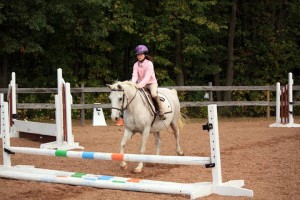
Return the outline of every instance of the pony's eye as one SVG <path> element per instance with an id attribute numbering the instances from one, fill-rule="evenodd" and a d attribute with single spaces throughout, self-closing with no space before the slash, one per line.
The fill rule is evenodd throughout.
<path id="1" fill-rule="evenodd" d="M 122 101 L 123 99 L 124 98 L 119 98 L 119 101 Z"/>

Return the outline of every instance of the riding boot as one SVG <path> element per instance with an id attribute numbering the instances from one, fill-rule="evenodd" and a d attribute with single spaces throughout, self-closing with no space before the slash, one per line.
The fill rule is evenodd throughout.
<path id="1" fill-rule="evenodd" d="M 164 112 L 161 101 L 159 96 L 158 96 L 154 97 L 154 98 L 158 106 L 159 113 L 159 117 L 161 120 L 165 120 L 166 118 L 164 114 Z"/>

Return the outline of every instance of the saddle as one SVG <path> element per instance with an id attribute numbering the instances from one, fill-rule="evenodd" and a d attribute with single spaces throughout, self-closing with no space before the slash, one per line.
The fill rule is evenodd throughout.
<path id="1" fill-rule="evenodd" d="M 149 106 L 154 114 L 157 114 L 159 109 L 157 104 L 155 100 L 152 97 L 149 89 L 144 88 L 140 90 L 144 95 L 146 100 L 149 105 Z M 162 104 L 162 106 L 164 110 L 164 114 L 170 113 L 172 112 L 172 108 L 169 99 L 163 94 L 158 92 L 158 95 Z"/>

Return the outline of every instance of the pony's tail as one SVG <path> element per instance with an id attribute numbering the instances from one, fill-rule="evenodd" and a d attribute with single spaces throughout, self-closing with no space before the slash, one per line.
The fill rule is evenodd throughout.
<path id="1" fill-rule="evenodd" d="M 181 129 L 184 127 L 185 123 L 185 119 L 186 115 L 185 117 L 183 116 L 184 114 L 179 111 L 178 123 L 176 124 L 178 124 L 178 128 Z M 177 90 L 173 89 L 171 91 L 173 94 L 177 96 L 178 99 L 178 95 Z"/>
<path id="2" fill-rule="evenodd" d="M 184 118 L 183 113 L 180 112 L 180 114 L 178 120 L 178 125 L 179 129 L 182 129 L 184 127 L 185 123 L 185 116 Z"/>
<path id="3" fill-rule="evenodd" d="M 181 129 L 185 126 L 186 122 L 186 120 L 187 116 L 181 112 L 179 113 L 178 122 L 178 128 Z"/>

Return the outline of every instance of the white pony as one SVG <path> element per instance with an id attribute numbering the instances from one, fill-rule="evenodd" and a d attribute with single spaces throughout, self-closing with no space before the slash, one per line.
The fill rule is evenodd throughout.
<path id="1" fill-rule="evenodd" d="M 149 103 L 149 98 L 139 89 L 137 89 L 135 84 L 129 81 L 122 82 L 117 82 L 111 85 L 106 85 L 111 89 L 110 98 L 112 107 L 111 114 L 112 121 L 118 121 L 123 114 L 123 118 L 125 127 L 124 135 L 121 142 L 120 153 L 124 154 L 124 149 L 127 142 L 135 133 L 142 133 L 142 142 L 139 153 L 144 154 L 146 145 L 150 132 L 154 134 L 156 147 L 156 155 L 159 155 L 161 142 L 160 137 L 160 131 L 167 128 L 170 125 L 173 130 L 176 141 L 176 151 L 178 155 L 182 156 L 183 152 L 180 147 L 179 140 L 179 126 L 183 125 L 180 110 L 180 103 L 177 95 L 177 91 L 164 88 L 159 88 L 158 91 L 160 97 L 165 111 L 166 119 L 161 121 L 155 112 L 153 104 Z M 141 172 L 143 168 L 143 164 L 141 161 L 133 172 L 137 173 Z M 127 169 L 126 161 L 122 161 L 120 165 L 122 169 Z"/>

